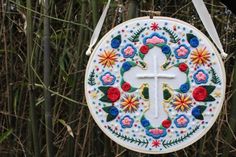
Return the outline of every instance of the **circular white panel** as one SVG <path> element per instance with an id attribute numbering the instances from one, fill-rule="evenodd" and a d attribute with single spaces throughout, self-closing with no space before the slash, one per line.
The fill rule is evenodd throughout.
<path id="1" fill-rule="evenodd" d="M 194 27 L 180 20 L 164 17 L 155 17 L 151 19 L 148 17 L 133 19 L 119 25 L 106 34 L 97 45 L 88 63 L 85 78 L 85 92 L 88 105 L 93 118 L 106 135 L 119 144 L 127 148 L 138 152 L 154 154 L 159 154 L 171 152 L 184 148 L 193 143 L 203 136 L 211 127 L 214 123 L 221 109 L 223 103 L 225 92 L 225 70 L 219 54 L 216 49 L 206 36 Z"/>

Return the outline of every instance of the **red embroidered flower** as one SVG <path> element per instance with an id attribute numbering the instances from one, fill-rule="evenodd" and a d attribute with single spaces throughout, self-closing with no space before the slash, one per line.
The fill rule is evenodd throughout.
<path id="1" fill-rule="evenodd" d="M 180 63 L 179 65 L 179 69 L 181 72 L 185 72 L 188 68 L 187 64 L 183 63 Z"/>
<path id="2" fill-rule="evenodd" d="M 120 96 L 120 92 L 118 88 L 117 88 L 112 87 L 108 89 L 107 94 L 108 99 L 112 102 L 114 102 L 118 100 L 119 100 Z"/>
<path id="3" fill-rule="evenodd" d="M 147 54 L 149 50 L 149 47 L 147 45 L 143 45 L 142 47 L 141 45 L 140 52 L 143 54 Z"/>
<path id="4" fill-rule="evenodd" d="M 151 30 L 156 31 L 158 28 L 159 30 L 159 28 L 158 24 L 154 22 L 154 23 L 151 24 Z"/>
<path id="5" fill-rule="evenodd" d="M 152 143 L 152 147 L 159 147 L 161 143 L 160 140 L 153 140 Z"/>
<path id="6" fill-rule="evenodd" d="M 206 88 L 200 86 L 200 87 L 195 88 L 193 91 L 193 96 L 196 101 L 204 101 L 207 97 L 208 94 Z"/>
<path id="7" fill-rule="evenodd" d="M 127 92 L 128 91 L 131 89 L 131 85 L 128 83 L 126 82 L 122 84 L 122 89 Z"/>
<path id="8" fill-rule="evenodd" d="M 162 123 L 162 126 L 166 128 L 169 128 L 171 124 L 171 121 L 167 119 L 166 121 L 165 119 Z"/>

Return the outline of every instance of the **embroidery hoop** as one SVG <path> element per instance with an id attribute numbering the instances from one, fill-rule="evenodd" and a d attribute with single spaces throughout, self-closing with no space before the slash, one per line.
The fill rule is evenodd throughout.
<path id="1" fill-rule="evenodd" d="M 109 132 L 108 131 L 99 120 L 97 116 L 93 110 L 92 104 L 89 104 L 89 101 L 90 97 L 87 91 L 88 87 L 87 82 L 89 74 L 89 69 L 94 57 L 94 56 L 98 54 L 93 52 L 95 52 L 97 52 L 99 47 L 104 40 L 109 36 L 110 36 L 113 31 L 123 25 L 125 25 L 134 21 L 143 20 L 147 20 L 151 18 L 149 17 L 143 17 L 132 19 L 120 24 L 114 28 L 109 31 L 99 42 L 93 50 L 92 56 L 91 54 L 86 70 L 85 79 L 85 94 L 89 109 L 94 119 L 97 124 L 108 137 L 120 145 L 121 145 L 131 150 L 136 151 L 141 153 L 154 154 L 161 154 L 173 152 L 184 148 L 192 144 L 198 140 L 208 132 L 216 120 L 221 110 L 223 103 L 225 94 L 226 84 L 226 78 L 224 65 L 222 61 L 221 57 L 218 51 L 214 45 L 203 33 L 193 26 L 183 21 L 177 19 L 166 17 L 155 17 L 155 16 L 151 19 L 160 20 L 168 20 L 173 22 L 180 23 L 193 30 L 200 36 L 206 40 L 210 46 L 214 51 L 218 60 L 219 61 L 222 72 L 222 86 L 223 86 L 221 98 L 215 113 L 213 119 L 212 117 L 210 122 L 207 126 L 198 136 L 187 143 L 181 143 L 180 145 L 176 146 L 172 149 L 168 149 L 167 151 L 156 152 L 147 150 L 140 150 L 131 147 L 123 141 L 117 138 Z"/>

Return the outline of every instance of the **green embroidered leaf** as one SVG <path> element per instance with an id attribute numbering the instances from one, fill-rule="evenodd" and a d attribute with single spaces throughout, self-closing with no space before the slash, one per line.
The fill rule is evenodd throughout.
<path id="1" fill-rule="evenodd" d="M 201 113 L 203 113 L 206 109 L 208 107 L 201 105 L 199 105 L 198 108 L 199 108 Z"/>
<path id="2" fill-rule="evenodd" d="M 139 57 L 143 60 L 145 56 L 143 53 L 139 52 Z"/>
<path id="3" fill-rule="evenodd" d="M 139 38 L 141 34 L 146 28 L 147 27 L 143 27 L 139 29 L 130 37 L 127 39 L 130 40 L 132 42 L 138 42 L 139 40 Z"/>
<path id="4" fill-rule="evenodd" d="M 91 72 L 88 79 L 88 84 L 92 86 L 94 86 L 96 84 L 95 81 L 95 74 L 94 70 L 92 71 Z"/>
<path id="5" fill-rule="evenodd" d="M 149 99 L 149 91 L 148 87 L 144 87 L 142 93 L 142 94 L 145 99 Z"/>
<path id="6" fill-rule="evenodd" d="M 167 100 L 171 97 L 171 94 L 168 89 L 164 89 L 166 90 L 163 90 L 163 97 L 166 101 Z"/>
<path id="7" fill-rule="evenodd" d="M 146 45 L 150 48 L 148 49 L 151 49 L 155 46 L 152 44 L 148 44 Z"/>
<path id="8" fill-rule="evenodd" d="M 217 74 L 213 68 L 211 66 L 211 72 L 212 76 L 211 80 L 214 84 L 218 84 L 221 83 L 219 76 Z"/>
<path id="9" fill-rule="evenodd" d="M 204 87 L 206 89 L 209 95 L 213 92 L 216 87 L 217 86 L 208 85 L 206 86 L 201 86 Z"/>
<path id="10" fill-rule="evenodd" d="M 195 37 L 197 36 L 194 35 L 189 33 L 185 36 L 187 36 L 187 40 L 190 44 L 190 40 Z"/>
<path id="11" fill-rule="evenodd" d="M 167 32 L 169 34 L 170 38 L 170 42 L 175 43 L 176 43 L 180 40 L 178 36 L 175 32 L 171 30 L 166 27 L 163 27 L 163 30 Z"/>
<path id="12" fill-rule="evenodd" d="M 117 117 L 115 116 L 111 116 L 113 115 L 109 114 L 108 113 L 106 121 L 108 122 L 113 120 Z"/>
<path id="13" fill-rule="evenodd" d="M 101 108 L 107 113 L 109 113 L 109 111 L 112 106 L 108 106 Z"/>
<path id="14" fill-rule="evenodd" d="M 213 96 L 209 95 L 208 96 L 204 101 L 207 102 L 215 101 L 215 98 Z"/>
<path id="15" fill-rule="evenodd" d="M 107 90 L 111 87 L 105 86 L 101 86 L 97 88 L 105 94 L 107 94 Z"/>
<path id="16" fill-rule="evenodd" d="M 99 100 L 103 102 L 111 103 L 113 102 L 109 99 L 108 99 L 107 95 L 104 95 L 104 96 L 99 99 Z"/>

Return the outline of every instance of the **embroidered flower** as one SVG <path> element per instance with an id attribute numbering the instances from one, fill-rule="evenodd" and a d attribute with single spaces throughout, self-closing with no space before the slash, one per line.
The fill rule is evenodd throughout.
<path id="1" fill-rule="evenodd" d="M 160 146 L 161 144 L 160 140 L 153 140 L 152 143 L 152 147 L 156 147 L 156 148 Z"/>
<path id="2" fill-rule="evenodd" d="M 126 83 L 123 83 L 121 87 L 123 90 L 123 91 L 127 92 L 128 91 L 131 89 L 131 86 L 128 82 L 124 82 Z"/>
<path id="3" fill-rule="evenodd" d="M 162 48 L 162 52 L 165 54 L 169 54 L 171 51 L 170 47 L 168 45 L 164 45 Z"/>
<path id="4" fill-rule="evenodd" d="M 205 88 L 201 86 L 198 87 L 193 90 L 193 98 L 197 101 L 203 101 L 207 98 L 208 94 L 206 88 Z"/>
<path id="5" fill-rule="evenodd" d="M 121 109 L 122 107 L 125 112 L 130 112 L 130 113 L 134 112 L 138 110 L 139 103 L 138 98 L 133 95 L 125 95 L 125 96 L 121 101 Z"/>
<path id="6" fill-rule="evenodd" d="M 151 30 L 155 31 L 159 29 L 159 27 L 157 23 L 155 22 L 153 22 L 150 27 L 151 29 Z"/>
<path id="7" fill-rule="evenodd" d="M 108 99 L 112 102 L 117 102 L 115 101 L 119 100 L 120 96 L 120 92 L 119 89 L 114 87 L 110 87 L 107 91 L 107 95 Z"/>
<path id="8" fill-rule="evenodd" d="M 131 70 L 129 69 L 133 66 L 128 62 L 124 62 L 126 63 L 123 63 L 122 68 L 126 71 Z"/>
<path id="9" fill-rule="evenodd" d="M 178 94 L 175 98 L 173 104 L 173 105 L 175 109 L 175 110 L 179 111 L 183 111 L 181 112 L 189 110 L 189 107 L 190 109 L 192 103 L 192 99 L 190 98 L 191 97 L 184 94 Z"/>
<path id="10" fill-rule="evenodd" d="M 144 116 L 141 118 L 141 123 L 143 127 L 147 127 L 151 124 L 150 123 Z"/>
<path id="11" fill-rule="evenodd" d="M 120 125 L 121 123 L 122 128 L 131 128 L 134 122 L 134 120 L 129 116 L 128 115 L 124 116 L 120 121 Z"/>
<path id="12" fill-rule="evenodd" d="M 188 69 L 188 65 L 184 63 L 180 63 L 178 67 L 181 72 L 186 72 Z"/>
<path id="13" fill-rule="evenodd" d="M 107 68 L 108 66 L 108 68 L 113 66 L 115 63 L 116 61 L 117 63 L 117 55 L 114 50 L 110 51 L 104 51 L 101 55 L 97 55 L 99 56 L 99 63 L 103 65 L 105 69 L 106 66 Z"/>
<path id="14" fill-rule="evenodd" d="M 169 119 L 165 119 L 167 120 L 162 121 L 162 126 L 165 128 L 169 128 L 171 125 L 171 120 Z"/>
<path id="15" fill-rule="evenodd" d="M 137 50 L 136 49 L 133 45 L 129 44 L 125 46 L 126 47 L 122 49 L 122 53 L 124 58 L 133 58 L 136 53 Z"/>
<path id="16" fill-rule="evenodd" d="M 146 45 L 142 45 L 140 49 L 140 52 L 143 54 L 147 54 L 149 50 L 149 47 Z"/>
<path id="17" fill-rule="evenodd" d="M 210 62 L 210 53 L 206 50 L 206 46 L 205 48 L 199 48 L 198 50 L 198 48 L 192 52 L 191 57 L 191 61 L 192 59 L 193 64 L 200 65 L 205 65 L 209 60 Z"/>
<path id="18" fill-rule="evenodd" d="M 194 37 L 190 39 L 190 45 L 195 48 L 199 45 L 199 41 L 197 37 Z"/>
<path id="19" fill-rule="evenodd" d="M 111 43 L 111 47 L 116 49 L 117 48 L 120 46 L 121 42 L 121 35 L 117 35 L 116 37 L 112 39 Z"/>
<path id="20" fill-rule="evenodd" d="M 159 44 L 163 44 L 167 42 L 167 39 L 166 38 L 161 36 L 157 33 L 153 33 L 151 36 L 144 38 L 144 44 L 146 45 L 147 44 L 151 44 L 155 45 Z"/>
<path id="21" fill-rule="evenodd" d="M 202 84 L 207 83 L 208 79 L 208 74 L 203 70 L 201 69 L 199 70 L 195 73 L 193 77 L 196 83 L 198 84 Z"/>
<path id="22" fill-rule="evenodd" d="M 103 85 L 113 85 L 116 79 L 116 77 L 109 72 L 104 73 L 106 74 L 101 75 L 100 80 L 101 80 Z"/>
<path id="23" fill-rule="evenodd" d="M 109 114 L 115 117 L 117 116 L 119 112 L 117 108 L 113 106 L 111 106 L 109 110 Z"/>
<path id="24" fill-rule="evenodd" d="M 183 93 L 187 93 L 189 91 L 190 87 L 189 83 L 184 83 L 186 84 L 182 84 L 180 87 L 180 91 Z"/>
<path id="25" fill-rule="evenodd" d="M 174 54 L 175 52 L 175 57 L 178 59 L 186 59 L 188 56 L 190 52 L 189 48 L 185 45 L 180 45 L 176 50 L 175 48 Z"/>
<path id="26" fill-rule="evenodd" d="M 174 122 L 176 126 L 176 127 L 180 128 L 184 128 L 187 127 L 187 126 L 189 122 L 189 119 L 184 115 L 182 114 L 178 116 L 174 121 Z"/>
<path id="27" fill-rule="evenodd" d="M 165 137 L 167 134 L 166 129 L 155 128 L 151 128 L 151 129 L 146 130 L 146 134 L 149 136 L 153 137 L 153 138 L 157 139 L 161 137 Z"/>

